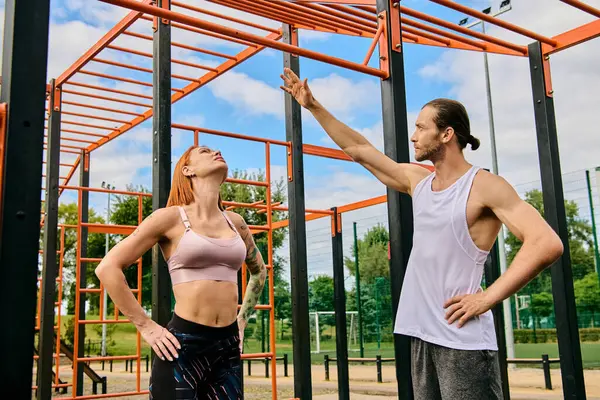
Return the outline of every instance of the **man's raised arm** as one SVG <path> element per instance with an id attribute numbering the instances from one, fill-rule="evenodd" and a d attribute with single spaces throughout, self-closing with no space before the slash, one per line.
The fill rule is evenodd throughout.
<path id="1" fill-rule="evenodd" d="M 311 92 L 306 79 L 302 82 L 297 75 L 286 67 L 282 76 L 285 85 L 280 87 L 294 97 L 299 104 L 309 110 L 330 137 L 347 155 L 370 171 L 379 180 L 385 185 L 398 191 L 410 194 L 417 183 L 430 173 L 425 168 L 407 163 L 397 163 L 375 148 L 366 138 L 337 119 L 315 99 Z"/>

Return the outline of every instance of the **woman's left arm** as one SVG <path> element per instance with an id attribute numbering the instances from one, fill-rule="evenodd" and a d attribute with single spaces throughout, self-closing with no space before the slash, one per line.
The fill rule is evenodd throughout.
<path id="1" fill-rule="evenodd" d="M 240 324 L 240 332 L 242 332 L 246 325 L 249 317 L 257 303 L 261 293 L 264 287 L 267 273 L 265 264 L 261 254 L 256 245 L 249 229 L 243 218 L 237 214 L 228 212 L 229 217 L 235 225 L 246 245 L 247 251 L 245 262 L 250 273 L 250 277 L 241 308 L 238 314 L 238 324 Z"/>

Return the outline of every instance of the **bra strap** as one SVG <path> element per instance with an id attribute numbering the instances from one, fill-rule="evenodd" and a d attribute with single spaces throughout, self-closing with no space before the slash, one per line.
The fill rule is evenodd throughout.
<path id="1" fill-rule="evenodd" d="M 188 218 L 183 208 L 183 207 L 180 206 L 178 207 L 182 221 L 187 231 L 191 229 L 191 226 Z"/>
<path id="2" fill-rule="evenodd" d="M 230 227 L 230 228 L 234 230 L 234 232 L 237 232 L 237 230 L 234 224 L 233 223 L 226 214 L 226 213 L 224 210 L 222 213 L 224 217 L 228 223 Z"/>

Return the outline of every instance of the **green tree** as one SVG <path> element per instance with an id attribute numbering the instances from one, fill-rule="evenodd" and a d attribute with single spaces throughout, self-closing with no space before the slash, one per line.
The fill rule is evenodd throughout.
<path id="1" fill-rule="evenodd" d="M 598 282 L 598 277 L 597 273 L 593 272 L 584 277 L 584 278 L 575 282 L 574 287 L 577 308 L 582 312 L 591 314 L 591 326 L 594 327 L 594 320 L 593 315 L 600 311 L 600 288 Z"/>
<path id="2" fill-rule="evenodd" d="M 565 204 L 569 237 L 570 254 L 572 263 L 574 281 L 581 279 L 594 270 L 594 261 L 592 236 L 592 229 L 588 222 L 579 217 L 579 210 L 577 204 L 573 201 L 566 200 Z M 524 288 L 524 292 L 538 293 L 551 291 L 551 279 L 550 270 L 546 269 Z M 540 190 L 535 189 L 530 191 L 525 194 L 525 200 L 544 216 L 543 201 L 543 196 Z M 506 241 L 508 247 L 507 258 L 508 263 L 510 264 L 521 247 L 522 242 L 511 233 L 509 232 Z"/>
<path id="3" fill-rule="evenodd" d="M 111 208 L 110 224 L 135 226 L 139 225 L 139 196 L 125 195 L 116 195 Z M 148 308 L 151 306 L 152 294 L 152 252 L 148 251 L 142 257 L 142 306 Z M 137 288 L 137 263 L 124 270 L 125 276 L 130 287 Z M 152 198 L 148 196 L 142 196 L 142 220 L 148 217 L 152 212 Z M 140 193 L 149 193 L 148 189 L 142 186 L 137 187 L 132 185 L 127 185 L 126 191 Z M 126 237 L 123 235 L 117 235 L 120 241 Z"/>
<path id="4" fill-rule="evenodd" d="M 368 284 L 374 284 L 377 277 L 389 278 L 389 271 L 388 248 L 389 235 L 385 227 L 381 225 L 376 225 L 368 230 L 362 239 L 358 238 L 358 257 L 361 282 Z M 353 245 L 352 252 L 352 258 L 345 257 L 345 265 L 352 276 L 356 274 L 355 258 L 356 250 Z"/>
<path id="5" fill-rule="evenodd" d="M 285 321 L 291 318 L 291 296 L 290 287 L 288 281 L 283 278 L 283 265 L 285 261 L 282 257 L 275 255 L 274 258 L 274 283 L 275 281 L 274 290 L 274 310 L 275 318 L 279 323 L 279 327 L 282 341 L 284 337 L 284 334 L 288 327 Z"/>
<path id="6" fill-rule="evenodd" d="M 311 312 L 326 311 L 334 311 L 334 283 L 332 277 L 325 275 L 320 275 L 313 278 L 309 283 L 309 309 Z M 324 329 L 326 324 L 331 326 L 335 324 L 334 315 L 319 315 L 319 326 L 321 333 Z M 314 319 L 311 318 L 311 325 L 315 324 Z"/>
<path id="7" fill-rule="evenodd" d="M 532 295 L 531 309 L 535 317 L 536 321 L 534 323 L 537 321 L 539 326 L 539 318 L 546 318 L 552 315 L 553 311 L 553 298 L 551 293 L 545 292 L 537 293 Z"/>
<path id="8" fill-rule="evenodd" d="M 65 233 L 63 271 L 63 285 L 66 290 L 63 296 L 67 301 L 67 313 L 71 315 L 75 313 L 75 284 L 76 274 L 75 274 L 77 255 L 77 229 L 72 227 L 65 227 Z M 59 224 L 74 226 L 78 225 L 78 207 L 76 203 L 59 204 L 58 217 Z M 88 234 L 87 249 L 87 258 L 100 258 L 104 256 L 105 250 L 105 234 Z M 98 282 L 94 272 L 97 263 L 86 263 L 86 286 L 98 285 Z M 89 310 L 92 314 L 98 311 L 99 303 L 99 295 L 90 294 L 86 297 L 89 303 Z M 90 207 L 88 218 L 89 223 L 105 223 L 104 219 L 96 213 L 94 209 Z"/>

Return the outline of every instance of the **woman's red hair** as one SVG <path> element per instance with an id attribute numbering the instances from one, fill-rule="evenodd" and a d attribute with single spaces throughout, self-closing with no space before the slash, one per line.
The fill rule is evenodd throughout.
<path id="1" fill-rule="evenodd" d="M 195 149 L 201 146 L 192 145 L 182 154 L 175 167 L 169 196 L 166 207 L 188 205 L 192 203 L 194 200 L 191 177 L 185 176 L 183 172 L 183 167 L 189 164 L 191 152 Z M 219 193 L 218 204 L 220 210 L 224 211 L 224 206 L 223 206 L 220 194 Z"/>

